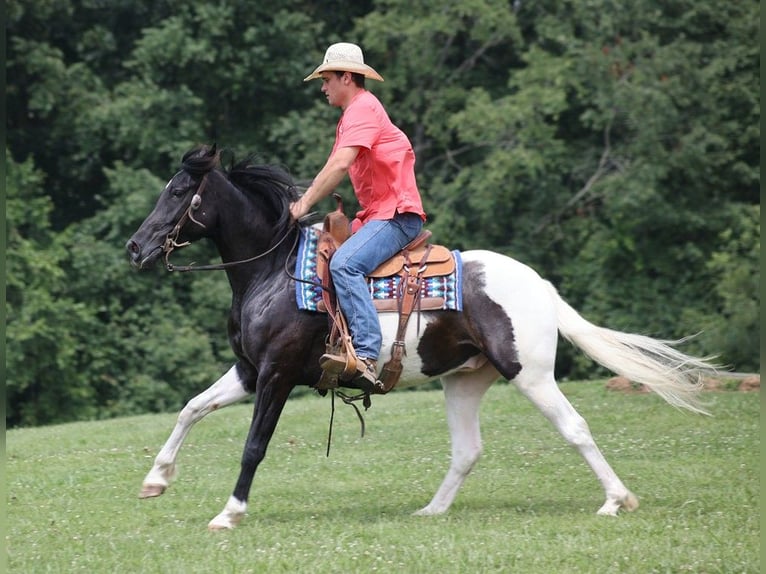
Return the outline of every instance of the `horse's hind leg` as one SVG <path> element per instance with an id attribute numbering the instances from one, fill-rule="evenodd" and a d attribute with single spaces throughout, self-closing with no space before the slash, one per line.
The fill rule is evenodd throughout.
<path id="1" fill-rule="evenodd" d="M 499 375 L 496 369 L 487 362 L 482 368 L 472 372 L 456 373 L 442 378 L 445 396 L 447 420 L 451 438 L 451 461 L 449 469 L 441 485 L 428 505 L 414 514 L 422 516 L 437 515 L 446 512 L 453 502 L 460 488 L 482 453 L 482 444 L 480 432 L 479 413 L 480 402 L 488 389 Z"/>
<path id="2" fill-rule="evenodd" d="M 175 468 L 177 455 L 188 433 L 193 425 L 211 412 L 232 404 L 248 396 L 238 372 L 236 364 L 228 372 L 207 389 L 190 400 L 180 412 L 175 426 L 170 436 L 156 457 L 152 468 L 144 479 L 140 493 L 138 498 L 147 498 L 159 496 L 164 493 L 170 482 L 175 475 Z"/>
<path id="3" fill-rule="evenodd" d="M 597 513 L 604 515 L 616 515 L 620 508 L 631 511 L 638 507 L 638 500 L 624 485 L 608 463 L 595 443 L 585 419 L 581 417 L 559 389 L 551 372 L 545 374 L 537 373 L 538 377 L 530 370 L 523 370 L 513 382 L 526 397 L 536 405 L 567 441 L 579 451 L 598 478 L 605 490 L 606 500 Z"/>

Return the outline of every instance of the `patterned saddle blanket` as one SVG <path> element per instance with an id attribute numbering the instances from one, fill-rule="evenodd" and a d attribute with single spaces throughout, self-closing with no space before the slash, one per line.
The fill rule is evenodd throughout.
<path id="1" fill-rule="evenodd" d="M 301 229 L 295 273 L 298 278 L 309 283 L 296 281 L 296 301 L 299 309 L 318 312 L 325 312 L 322 297 L 321 282 L 317 272 L 317 245 L 319 230 L 313 226 Z M 452 250 L 455 261 L 454 270 L 450 274 L 423 278 L 421 288 L 419 307 L 422 310 L 449 310 L 462 311 L 462 261 L 459 250 Z M 378 312 L 398 312 L 398 296 L 401 277 L 398 273 L 391 276 L 368 278 L 368 284 L 371 297 Z"/>

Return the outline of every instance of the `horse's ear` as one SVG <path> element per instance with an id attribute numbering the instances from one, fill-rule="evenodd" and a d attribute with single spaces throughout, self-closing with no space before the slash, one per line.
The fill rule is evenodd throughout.
<path id="1" fill-rule="evenodd" d="M 226 172 L 231 172 L 233 168 L 235 160 L 235 156 L 231 148 L 223 148 L 220 152 L 219 160 L 220 164 Z"/>
<path id="2" fill-rule="evenodd" d="M 217 142 L 214 142 L 212 146 L 210 148 L 207 155 L 209 156 L 207 157 L 214 157 L 217 153 Z"/>

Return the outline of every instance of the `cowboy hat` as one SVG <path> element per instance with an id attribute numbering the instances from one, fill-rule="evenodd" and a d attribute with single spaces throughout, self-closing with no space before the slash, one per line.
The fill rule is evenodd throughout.
<path id="1" fill-rule="evenodd" d="M 326 50 L 323 62 L 308 76 L 303 81 L 307 81 L 320 78 L 322 72 L 329 71 L 345 71 L 362 74 L 366 77 L 374 80 L 383 81 L 383 78 L 371 67 L 364 63 L 363 54 L 361 49 L 358 45 L 350 43 L 337 43 L 332 45 Z"/>

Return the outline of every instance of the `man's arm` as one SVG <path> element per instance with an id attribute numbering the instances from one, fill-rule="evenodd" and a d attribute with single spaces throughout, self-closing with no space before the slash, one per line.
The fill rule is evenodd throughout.
<path id="1" fill-rule="evenodd" d="M 328 159 L 325 165 L 299 200 L 291 204 L 290 209 L 292 217 L 296 220 L 307 214 L 313 205 L 320 200 L 330 195 L 335 188 L 339 185 L 348 172 L 350 167 L 358 155 L 359 147 L 343 147 L 336 150 Z"/>

